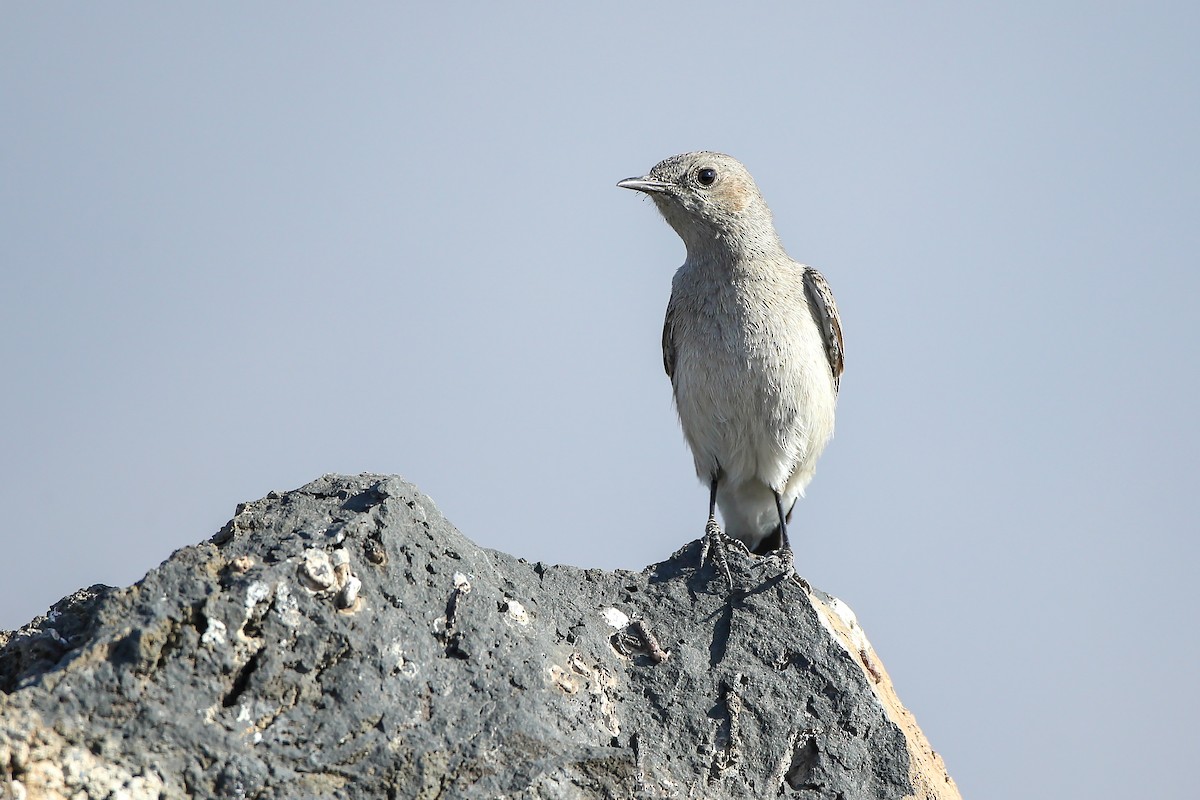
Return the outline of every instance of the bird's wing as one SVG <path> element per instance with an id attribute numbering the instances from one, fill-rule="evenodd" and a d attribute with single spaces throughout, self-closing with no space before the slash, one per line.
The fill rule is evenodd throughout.
<path id="1" fill-rule="evenodd" d="M 674 303 L 669 303 L 667 308 L 662 337 L 663 362 L 666 373 L 673 383 L 673 376 L 676 360 L 676 352 L 673 337 L 673 321 Z"/>
<path id="2" fill-rule="evenodd" d="M 820 329 L 834 381 L 836 392 L 844 369 L 844 342 L 839 313 L 831 289 L 822 274 L 812 267 L 805 267 L 804 276 L 804 286 L 811 309 Z"/>

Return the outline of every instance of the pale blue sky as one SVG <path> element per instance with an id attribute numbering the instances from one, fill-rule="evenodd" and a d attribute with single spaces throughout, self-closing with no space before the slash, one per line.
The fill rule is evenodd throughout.
<path id="1" fill-rule="evenodd" d="M 1200 222 L 1200 30 L 1191 4 L 764 4 L 735 11 L 717 4 L 605 4 L 604 10 L 510 4 L 412 10 L 384 4 L 125 5 L 6 4 L 0 14 L 0 216 L 1 505 L 5 512 L 0 628 L 18 626 L 81 585 L 129 584 L 178 548 L 216 532 L 240 502 L 332 472 L 396 472 L 414 481 L 474 541 L 534 560 L 639 569 L 701 534 L 707 505 L 675 421 L 659 352 L 662 313 L 682 245 L 648 202 L 613 185 L 682 150 L 722 149 L 754 171 L 792 256 L 822 269 L 839 297 L 848 345 L 837 432 L 793 524 L 800 573 L 853 606 L 908 704 L 968 798 L 1192 797 L 1199 708 L 1195 494 Z"/>

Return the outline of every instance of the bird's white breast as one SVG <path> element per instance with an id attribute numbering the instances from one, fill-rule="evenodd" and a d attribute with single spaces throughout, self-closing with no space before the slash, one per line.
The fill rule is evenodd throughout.
<path id="1" fill-rule="evenodd" d="M 757 273 L 729 276 L 703 266 L 684 264 L 673 281 L 675 368 L 673 380 L 678 413 L 702 480 L 707 481 L 718 466 L 728 484 L 756 481 L 783 493 L 789 505 L 811 479 L 816 460 L 833 433 L 836 395 L 824 345 L 805 296 L 802 266 L 788 260 Z"/>

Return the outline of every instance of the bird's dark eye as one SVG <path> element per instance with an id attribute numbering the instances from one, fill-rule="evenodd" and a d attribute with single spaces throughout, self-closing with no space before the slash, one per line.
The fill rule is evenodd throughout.
<path id="1" fill-rule="evenodd" d="M 703 168 L 697 171 L 697 180 L 700 185 L 705 186 L 710 186 L 715 182 L 717 175 L 717 171 L 712 168 Z"/>

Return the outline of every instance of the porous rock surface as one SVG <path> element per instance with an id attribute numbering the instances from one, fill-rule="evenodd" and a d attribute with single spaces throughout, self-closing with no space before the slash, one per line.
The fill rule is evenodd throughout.
<path id="1" fill-rule="evenodd" d="M 955 786 L 894 693 L 884 671 L 846 606 L 782 572 L 777 564 L 731 546 L 732 592 L 712 565 L 699 566 L 699 542 L 636 574 L 531 563 L 472 544 L 414 486 L 394 476 L 325 476 L 304 487 L 240 506 L 234 519 L 209 541 L 178 551 L 131 588 L 95 586 L 72 595 L 19 631 L 0 634 L 0 796 L 38 798 L 660 798 L 957 798 Z"/>

